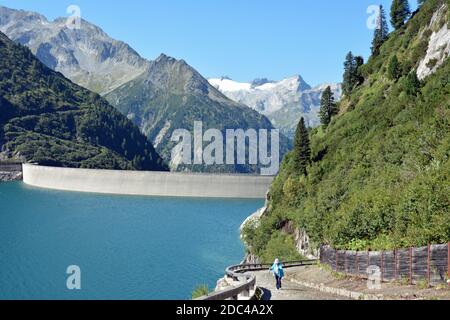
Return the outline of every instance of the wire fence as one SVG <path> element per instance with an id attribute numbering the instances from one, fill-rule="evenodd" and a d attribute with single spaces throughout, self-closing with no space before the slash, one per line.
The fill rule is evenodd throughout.
<path id="1" fill-rule="evenodd" d="M 435 285 L 445 283 L 450 279 L 450 241 L 448 244 L 438 245 L 430 245 L 426 247 L 401 249 L 390 251 L 371 252 L 351 251 L 335 250 L 328 246 L 321 247 L 320 254 L 320 260 L 322 264 L 328 264 L 334 271 L 367 279 L 376 273 L 380 276 L 381 282 L 402 281 L 407 281 L 412 284 L 416 284 L 422 281 L 426 281 L 429 285 Z"/>
<path id="2" fill-rule="evenodd" d="M 22 171 L 22 163 L 16 162 L 14 162 L 0 161 L 0 171 L 6 172 L 17 171 L 19 172 Z"/>

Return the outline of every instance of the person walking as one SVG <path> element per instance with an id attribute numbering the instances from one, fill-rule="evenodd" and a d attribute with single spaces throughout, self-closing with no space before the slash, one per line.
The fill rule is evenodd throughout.
<path id="1" fill-rule="evenodd" d="M 276 282 L 276 286 L 277 290 L 283 289 L 282 288 L 282 280 L 284 277 L 284 272 L 283 267 L 278 258 L 276 259 L 275 259 L 274 263 L 270 269 L 270 271 L 274 274 Z"/>

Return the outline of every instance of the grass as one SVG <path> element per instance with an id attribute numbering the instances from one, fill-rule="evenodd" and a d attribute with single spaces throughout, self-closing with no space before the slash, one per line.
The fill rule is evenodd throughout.
<path id="1" fill-rule="evenodd" d="M 192 300 L 194 300 L 201 297 L 208 295 L 210 291 L 208 285 L 200 285 L 194 289 L 192 293 Z"/>

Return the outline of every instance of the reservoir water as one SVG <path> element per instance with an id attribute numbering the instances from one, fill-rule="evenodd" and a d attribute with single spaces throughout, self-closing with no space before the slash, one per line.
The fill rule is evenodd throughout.
<path id="1" fill-rule="evenodd" d="M 213 289 L 218 278 L 222 277 L 226 266 L 242 261 L 244 249 L 239 237 L 239 226 L 246 217 L 263 205 L 263 200 L 240 200 L 138 197 L 101 195 L 54 191 L 32 188 L 20 183 L 0 183 L 0 299 L 189 299 L 194 288 L 199 285 L 206 284 Z M 81 268 L 81 290 L 68 290 L 66 283 L 69 276 L 66 271 L 72 264 Z"/>

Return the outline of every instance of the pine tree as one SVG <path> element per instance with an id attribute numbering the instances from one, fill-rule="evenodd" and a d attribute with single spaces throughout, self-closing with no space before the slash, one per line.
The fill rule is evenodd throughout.
<path id="1" fill-rule="evenodd" d="M 363 82 L 364 80 L 359 70 L 359 67 L 364 64 L 364 59 L 360 56 L 354 56 L 351 50 L 347 55 L 344 64 L 344 71 L 342 87 L 343 91 L 345 95 L 350 95 L 355 87 Z"/>
<path id="2" fill-rule="evenodd" d="M 354 68 L 352 80 L 353 80 L 353 88 L 360 85 L 364 82 L 364 78 L 361 73 L 360 67 L 364 64 L 364 58 L 361 56 L 355 56 L 354 61 Z"/>
<path id="3" fill-rule="evenodd" d="M 296 132 L 294 143 L 294 148 L 293 152 L 294 160 L 294 170 L 299 173 L 303 175 L 307 175 L 307 167 L 310 163 L 311 159 L 311 153 L 309 135 L 308 131 L 305 124 L 304 118 L 300 119 Z"/>
<path id="4" fill-rule="evenodd" d="M 344 64 L 344 71 L 342 87 L 344 94 L 349 95 L 351 92 L 353 88 L 352 81 L 352 73 L 353 69 L 354 57 L 351 51 L 347 54 Z"/>
<path id="5" fill-rule="evenodd" d="M 323 93 L 321 99 L 321 105 L 319 113 L 321 124 L 327 127 L 331 121 L 332 117 L 338 114 L 338 109 L 334 99 L 334 96 L 331 90 L 331 86 L 328 86 Z"/>
<path id="6" fill-rule="evenodd" d="M 401 76 L 401 67 L 398 59 L 396 55 L 394 55 L 394 56 L 390 61 L 390 62 L 388 66 L 388 74 L 390 79 L 394 80 L 398 80 Z"/>
<path id="7" fill-rule="evenodd" d="M 411 96 L 416 96 L 419 91 L 420 91 L 421 85 L 422 85 L 420 80 L 419 80 L 415 71 L 413 71 L 407 76 L 406 81 L 406 93 Z"/>
<path id="8" fill-rule="evenodd" d="M 389 33 L 389 29 L 384 9 L 382 5 L 380 5 L 379 10 L 379 14 L 377 23 L 377 27 L 375 30 L 374 34 L 374 38 L 372 42 L 372 55 L 375 56 L 379 55 L 382 44 L 387 40 Z"/>
<path id="9" fill-rule="evenodd" d="M 418 0 L 417 2 L 419 7 L 421 7 L 425 1 L 426 0 Z"/>
<path id="10" fill-rule="evenodd" d="M 392 25 L 396 30 L 402 27 L 410 15 L 411 13 L 408 0 L 394 0 L 391 7 L 391 23 Z"/>

